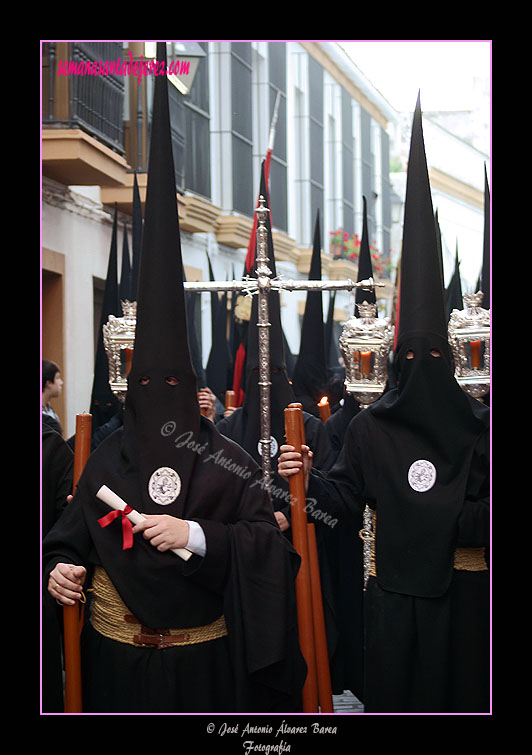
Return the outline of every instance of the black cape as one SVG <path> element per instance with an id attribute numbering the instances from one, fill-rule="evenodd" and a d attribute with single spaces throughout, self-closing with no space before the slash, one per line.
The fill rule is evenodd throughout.
<path id="1" fill-rule="evenodd" d="M 161 507 L 154 503 L 149 507 L 141 502 L 137 475 L 126 463 L 122 454 L 122 428 L 103 441 L 89 458 L 74 498 L 44 542 L 45 578 L 59 560 L 88 566 L 101 565 L 106 570 L 124 602 L 141 623 L 152 628 L 200 626 L 211 622 L 224 613 L 229 632 L 230 671 L 235 680 L 228 695 L 235 712 L 297 711 L 304 674 L 304 663 L 298 650 L 294 582 L 300 559 L 276 525 L 268 498 L 259 485 L 260 469 L 240 447 L 220 435 L 210 421 L 202 418 L 196 460 L 182 517 L 199 522 L 206 534 L 207 552 L 204 558 L 194 555 L 186 562 L 170 552 L 160 552 L 137 534 L 132 549 L 122 550 L 122 529 L 118 521 L 103 529 L 97 521 L 111 510 L 94 495 L 103 483 L 140 513 L 161 513 Z M 140 649 L 107 640 L 100 642 L 104 659 L 111 643 L 114 665 L 124 658 L 122 679 L 115 679 L 117 701 L 111 704 L 135 706 L 134 698 L 142 696 L 142 687 L 151 679 L 151 666 L 163 660 L 169 664 L 165 675 L 182 673 L 182 667 L 172 669 L 173 657 L 184 656 L 183 648 L 172 648 L 162 651 Z M 156 703 L 162 711 L 175 710 L 176 701 L 158 699 Z M 100 663 L 102 677 L 95 687 L 102 689 L 109 664 Z M 128 662 L 132 650 L 141 654 L 143 661 Z M 185 435 L 167 440 L 183 445 L 188 441 Z M 211 654 L 213 642 L 194 647 L 193 654 L 202 646 Z M 90 673 L 98 666 L 92 659 Z M 143 667 L 137 680 L 138 663 Z M 207 698 L 204 712 L 210 712 Z M 95 641 L 89 629 L 89 641 Z"/>

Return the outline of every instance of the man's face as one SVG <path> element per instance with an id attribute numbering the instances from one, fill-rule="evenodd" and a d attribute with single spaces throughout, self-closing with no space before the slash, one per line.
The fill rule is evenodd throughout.
<path id="1" fill-rule="evenodd" d="M 57 398 L 60 394 L 62 389 L 63 381 L 59 372 L 57 372 L 54 378 L 53 382 L 47 380 L 47 385 L 49 389 L 50 393 L 50 398 Z"/>

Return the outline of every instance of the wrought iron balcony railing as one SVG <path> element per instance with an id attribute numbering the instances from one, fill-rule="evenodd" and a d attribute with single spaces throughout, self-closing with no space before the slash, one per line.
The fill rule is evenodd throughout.
<path id="1" fill-rule="evenodd" d="M 107 72 L 104 76 L 89 71 L 98 69 L 99 64 L 124 59 L 124 51 L 121 42 L 48 42 L 43 44 L 42 69 L 42 128 L 78 128 L 88 133 L 121 155 L 125 155 L 124 134 L 124 107 L 126 87 L 125 77 Z"/>

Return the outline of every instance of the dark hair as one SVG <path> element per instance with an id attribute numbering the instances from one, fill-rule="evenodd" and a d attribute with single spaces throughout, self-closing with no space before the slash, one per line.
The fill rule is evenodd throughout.
<path id="1" fill-rule="evenodd" d="M 61 371 L 60 370 L 59 366 L 55 363 L 51 361 L 47 360 L 42 360 L 42 390 L 44 390 L 47 381 L 53 382 L 56 374 Z"/>

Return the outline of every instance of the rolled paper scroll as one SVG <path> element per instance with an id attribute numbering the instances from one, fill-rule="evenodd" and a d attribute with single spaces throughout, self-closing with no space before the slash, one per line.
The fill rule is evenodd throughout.
<path id="1" fill-rule="evenodd" d="M 139 524 L 147 518 L 127 505 L 125 501 L 103 484 L 95 495 L 113 509 L 119 511 L 128 512 L 124 515 L 134 524 Z M 170 549 L 174 553 L 184 560 L 188 560 L 191 556 L 192 552 L 184 548 Z"/>

